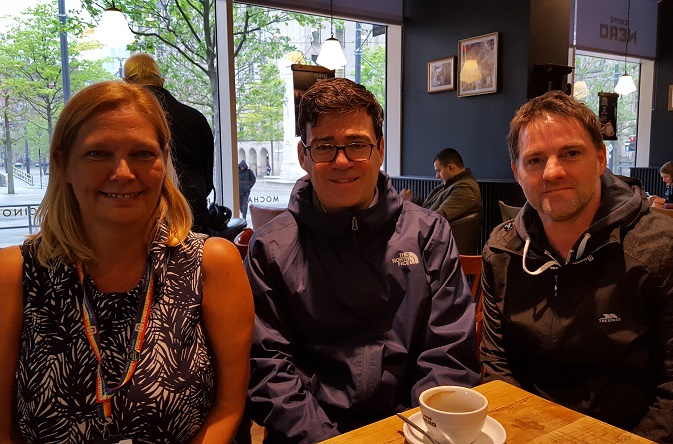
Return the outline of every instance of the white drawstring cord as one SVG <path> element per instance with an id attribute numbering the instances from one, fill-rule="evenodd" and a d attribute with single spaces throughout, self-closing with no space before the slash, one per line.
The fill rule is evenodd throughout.
<path id="1" fill-rule="evenodd" d="M 560 264 L 556 260 L 552 260 L 547 262 L 538 269 L 534 271 L 530 271 L 526 266 L 526 259 L 530 243 L 530 237 L 526 237 L 522 260 L 522 266 L 525 272 L 531 275 L 538 275 L 540 274 L 549 268 L 555 265 L 560 266 Z"/>

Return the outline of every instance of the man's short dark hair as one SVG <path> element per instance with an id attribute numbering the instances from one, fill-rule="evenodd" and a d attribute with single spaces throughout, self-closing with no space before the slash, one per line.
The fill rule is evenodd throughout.
<path id="1" fill-rule="evenodd" d="M 382 108 L 374 95 L 363 86 L 344 78 L 330 78 L 320 80 L 313 84 L 302 97 L 299 107 L 298 124 L 300 131 L 301 138 L 306 144 L 306 128 L 308 124 L 315 125 L 320 115 L 328 113 L 347 113 L 363 109 L 372 117 L 376 139 L 382 138 L 383 134 L 382 130 L 384 115 Z"/>
<path id="2" fill-rule="evenodd" d="M 464 168 L 464 164 L 461 156 L 458 151 L 452 148 L 445 148 L 438 153 L 432 161 L 438 161 L 442 166 L 446 166 L 451 163 L 455 165 L 460 168 Z"/>
<path id="3" fill-rule="evenodd" d="M 576 100 L 561 91 L 554 90 L 532 99 L 523 105 L 516 113 L 510 124 L 510 129 L 507 140 L 511 162 L 516 163 L 519 157 L 519 140 L 521 129 L 533 121 L 550 115 L 578 121 L 585 130 L 597 150 L 603 149 L 604 145 L 601 132 L 601 125 L 595 113 L 583 103 Z"/>

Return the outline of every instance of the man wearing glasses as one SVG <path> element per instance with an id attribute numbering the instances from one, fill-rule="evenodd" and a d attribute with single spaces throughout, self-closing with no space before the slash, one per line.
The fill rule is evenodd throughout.
<path id="1" fill-rule="evenodd" d="M 320 80 L 305 93 L 300 104 L 298 123 L 302 135 L 297 149 L 300 163 L 308 175 L 296 182 L 287 211 L 256 231 L 245 263 L 255 298 L 256 318 L 252 352 L 248 412 L 254 421 L 265 426 L 268 434 L 265 443 L 314 443 L 418 405 L 418 396 L 424 389 L 438 385 L 473 386 L 479 382 L 475 337 L 474 304 L 463 276 L 448 222 L 438 214 L 404 201 L 394 190 L 387 175 L 380 171 L 384 156 L 383 111 L 373 95 L 363 87 L 343 78 Z"/>

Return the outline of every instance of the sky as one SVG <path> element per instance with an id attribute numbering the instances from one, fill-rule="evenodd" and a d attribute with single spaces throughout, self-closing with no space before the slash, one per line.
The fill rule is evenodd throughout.
<path id="1" fill-rule="evenodd" d="M 33 6 L 39 3 L 45 3 L 48 1 L 52 1 L 57 4 L 57 0 L 21 0 L 17 1 L 7 0 L 3 0 L 0 9 L 0 15 L 16 15 L 21 13 L 24 9 L 28 7 Z M 81 9 L 81 4 L 79 0 L 65 0 L 65 4 L 66 10 L 71 9 Z"/>
<path id="2" fill-rule="evenodd" d="M 20 15 L 23 10 L 27 8 L 41 3 L 52 2 L 57 4 L 59 0 L 0 0 L 2 4 L 0 7 L 0 25 L 4 28 L 8 19 L 3 16 L 13 16 Z M 80 0 L 65 0 L 65 5 L 66 11 L 73 9 L 82 9 Z"/>

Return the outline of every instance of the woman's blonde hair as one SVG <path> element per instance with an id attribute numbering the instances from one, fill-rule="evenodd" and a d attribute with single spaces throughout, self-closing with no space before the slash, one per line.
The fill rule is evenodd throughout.
<path id="1" fill-rule="evenodd" d="M 63 109 L 55 127 L 50 149 L 49 182 L 45 195 L 36 213 L 36 220 L 41 230 L 30 238 L 40 240 L 36 258 L 42 266 L 53 266 L 56 259 L 69 263 L 94 261 L 95 257 L 83 230 L 79 206 L 71 186 L 66 181 L 66 167 L 79 129 L 86 120 L 101 110 L 116 110 L 131 107 L 143 114 L 156 130 L 159 146 L 166 151 L 166 171 L 158 203 L 153 217 L 156 222 L 148 234 L 150 243 L 162 222 L 167 224 L 169 233 L 167 243 L 171 246 L 179 245 L 187 236 L 192 224 L 192 217 L 189 205 L 177 187 L 177 179 L 169 153 L 170 131 L 162 107 L 154 95 L 142 86 L 115 81 L 92 84 L 73 96 Z"/>

